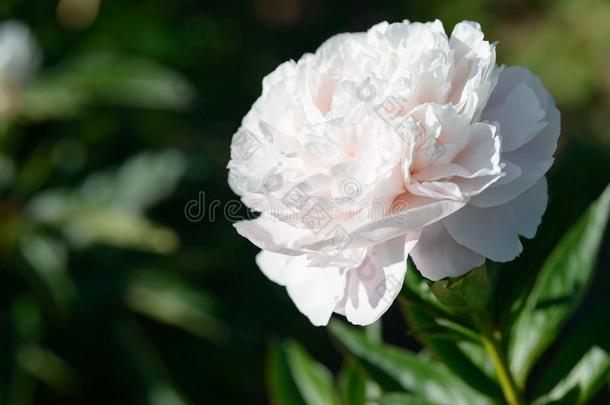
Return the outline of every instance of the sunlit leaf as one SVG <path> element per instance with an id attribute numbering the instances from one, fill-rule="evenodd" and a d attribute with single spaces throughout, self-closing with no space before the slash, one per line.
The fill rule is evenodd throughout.
<path id="1" fill-rule="evenodd" d="M 99 103 L 112 105 L 159 109 L 183 109 L 195 95 L 192 86 L 179 74 L 151 60 L 132 56 L 107 53 L 81 55 L 65 61 L 51 71 L 41 74 L 25 91 L 22 109 L 22 114 L 26 119 L 39 120 L 65 117 L 73 115 L 88 105 Z"/>
<path id="2" fill-rule="evenodd" d="M 139 271 L 133 273 L 126 287 L 125 298 L 127 305 L 133 310 L 156 320 L 185 330 L 197 336 L 217 342 L 221 342 L 226 339 L 228 332 L 228 326 L 212 315 L 213 300 L 205 292 L 190 285 L 166 273 L 147 271 Z"/>
<path id="3" fill-rule="evenodd" d="M 608 358 L 608 350 L 607 346 L 610 341 L 610 329 L 598 326 L 604 324 L 607 315 L 601 311 L 591 311 L 585 310 L 584 318 L 580 318 L 570 329 L 571 333 L 562 335 L 555 344 L 556 348 L 549 356 L 545 356 L 545 361 L 538 363 L 532 375 L 540 375 L 539 378 L 528 379 L 529 389 L 532 398 L 539 398 L 539 401 L 548 401 L 552 398 L 565 397 L 574 394 L 576 398 L 581 398 L 584 403 L 584 398 L 591 397 L 601 386 L 605 380 L 610 379 L 610 374 L 603 361 L 604 357 Z M 603 301 L 595 304 L 599 305 L 607 305 L 609 300 L 602 296 Z M 570 376 L 579 378 L 569 378 Z M 602 377 L 600 382 L 598 377 Z"/>
<path id="4" fill-rule="evenodd" d="M 286 345 L 286 350 L 289 367 L 295 382 L 306 403 L 310 405 L 325 404 L 338 404 L 338 400 L 337 395 L 334 389 L 334 382 L 332 374 L 321 364 L 312 359 L 308 353 L 295 341 L 289 341 Z"/>
<path id="5" fill-rule="evenodd" d="M 443 337 L 443 326 L 439 325 L 434 319 L 422 311 L 413 306 L 405 305 L 405 301 L 401 301 L 401 307 L 408 319 L 409 324 L 418 339 L 438 358 L 450 369 L 465 382 L 475 389 L 483 393 L 491 398 L 502 398 L 502 392 L 496 382 L 481 370 L 462 350 L 459 345 L 459 341 L 454 341 Z"/>
<path id="6" fill-rule="evenodd" d="M 522 311 L 519 315 L 513 327 L 509 348 L 509 356 L 512 369 L 519 381 L 524 382 L 531 367 L 560 332 L 562 326 L 577 307 L 588 289 L 608 220 L 610 205 L 610 187 L 608 187 L 601 196 L 589 209 L 579 221 L 562 239 L 546 261 L 538 277 Z"/>
<path id="7" fill-rule="evenodd" d="M 76 385 L 77 378 L 73 369 L 62 359 L 56 354 L 44 348 L 34 345 L 26 345 L 19 348 L 17 354 L 17 359 L 19 366 L 36 378 L 52 387 L 59 392 L 64 394 L 73 391 Z"/>
<path id="8" fill-rule="evenodd" d="M 602 348 L 596 346 L 591 348 L 565 378 L 547 394 L 537 400 L 535 404 L 545 404 L 570 398 L 570 402 L 580 404 L 587 404 L 597 390 L 607 382 L 610 377 L 610 354 Z"/>
<path id="9" fill-rule="evenodd" d="M 353 328 L 348 327 L 337 321 L 332 321 L 329 325 L 330 332 L 340 343 L 344 347 L 358 358 L 364 361 L 362 365 L 365 367 L 370 364 L 380 369 L 402 386 L 402 388 L 432 403 L 439 404 L 457 404 L 488 403 L 487 398 L 468 387 L 447 369 L 438 363 L 423 360 L 415 354 L 387 344 L 373 342 L 366 338 L 364 333 Z"/>
<path id="10" fill-rule="evenodd" d="M 118 170 L 96 174 L 89 176 L 80 188 L 79 196 L 89 203 L 97 205 L 109 205 L 130 212 L 142 212 L 169 196 L 186 170 L 185 158 L 177 151 L 171 150 L 156 152 L 144 152 L 132 157 L 123 164 Z"/>
<path id="11" fill-rule="evenodd" d="M 380 405 L 429 405 L 430 403 L 423 399 L 409 394 L 401 393 L 389 393 L 382 396 L 374 402 Z"/>
<path id="12" fill-rule="evenodd" d="M 59 310 L 64 312 L 68 311 L 70 305 L 76 297 L 76 289 L 67 271 L 67 248 L 62 242 L 40 234 L 27 232 L 22 235 L 19 242 L 19 246 L 21 253 L 34 272 L 37 279 L 47 292 Z"/>
<path id="13" fill-rule="evenodd" d="M 28 211 L 32 218 L 39 222 L 60 227 L 70 242 L 77 247 L 85 247 L 93 243 L 102 243 L 117 247 L 144 250 L 164 254 L 173 252 L 179 245 L 178 236 L 171 230 L 153 223 L 143 215 L 146 210 L 170 194 L 177 184 L 185 169 L 184 158 L 174 150 L 155 153 L 143 153 L 130 159 L 117 170 L 90 175 L 77 191 L 62 190 L 53 190 L 42 193 L 30 202 Z"/>

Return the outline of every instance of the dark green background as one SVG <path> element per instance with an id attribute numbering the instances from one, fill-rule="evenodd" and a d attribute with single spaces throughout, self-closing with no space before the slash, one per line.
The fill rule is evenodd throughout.
<path id="1" fill-rule="evenodd" d="M 139 108 L 110 100 L 89 103 L 70 116 L 32 121 L 16 118 L 1 138 L 2 151 L 14 159 L 18 172 L 14 183 L 0 193 L 0 403 L 139 403 L 171 404 L 171 392 L 191 403 L 267 403 L 264 384 L 264 359 L 267 346 L 273 338 L 291 336 L 304 343 L 308 350 L 332 369 L 340 360 L 324 329 L 312 327 L 290 302 L 284 289 L 268 281 L 253 264 L 257 249 L 240 237 L 218 211 L 216 220 L 187 221 L 184 206 L 203 190 L 206 201 L 235 199 L 226 182 L 231 137 L 261 89 L 261 79 L 281 62 L 315 50 L 319 44 L 335 33 L 364 30 L 380 21 L 442 19 L 448 32 L 461 19 L 479 20 L 490 41 L 498 41 L 498 63 L 523 65 L 534 71 L 556 96 L 562 115 L 562 134 L 556 162 L 549 176 L 550 205 L 536 239 L 527 243 L 522 257 L 504 268 L 500 276 L 506 287 L 496 299 L 496 306 L 510 298 L 517 281 L 531 278 L 527 267 L 541 263 L 565 230 L 610 181 L 610 40 L 610 2 L 602 0 L 568 1 L 342 1 L 300 0 L 212 1 L 178 0 L 103 0 L 96 19 L 89 27 L 71 27 L 56 16 L 57 2 L 38 0 L 1 0 L 0 19 L 20 19 L 32 28 L 44 52 L 43 73 L 62 68 L 65 61 L 83 54 L 107 52 L 154 61 L 179 73 L 195 89 L 191 105 L 182 109 Z M 70 247 L 65 271 L 78 293 L 65 310 L 60 308 L 18 248 L 20 237 L 25 233 L 28 202 L 43 189 L 77 189 L 89 174 L 117 167 L 141 151 L 177 150 L 187 166 L 174 191 L 148 210 L 148 218 L 175 231 L 180 245 L 161 254 L 100 242 L 81 248 Z M 212 320 L 194 335 L 187 326 L 164 323 L 130 308 L 125 298 L 135 274 L 143 270 L 155 273 L 164 287 L 164 275 L 196 296 Z M 594 288 L 581 311 L 601 311 L 599 333 L 606 337 L 608 301 L 610 250 L 606 239 Z M 394 307 L 384 319 L 384 334 L 389 341 L 418 348 Z M 45 356 L 42 362 L 23 360 L 21 348 L 30 340 L 59 358 L 60 366 Z M 68 141 L 85 157 L 77 164 L 59 165 L 53 151 Z M 61 231 L 49 225 L 43 232 L 63 241 Z M 63 375 L 58 366 L 67 376 L 45 381 L 45 375 Z M 74 156 L 69 152 L 61 159 L 70 162 Z"/>

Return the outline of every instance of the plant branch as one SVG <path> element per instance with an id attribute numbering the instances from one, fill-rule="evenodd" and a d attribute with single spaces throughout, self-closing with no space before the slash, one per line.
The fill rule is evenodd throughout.
<path id="1" fill-rule="evenodd" d="M 508 404 L 513 405 L 520 405 L 524 404 L 523 396 L 517 385 L 509 367 L 506 355 L 500 343 L 499 339 L 495 336 L 490 322 L 485 314 L 478 314 L 473 316 L 475 324 L 479 329 L 481 333 L 481 341 L 493 364 L 505 398 Z"/>

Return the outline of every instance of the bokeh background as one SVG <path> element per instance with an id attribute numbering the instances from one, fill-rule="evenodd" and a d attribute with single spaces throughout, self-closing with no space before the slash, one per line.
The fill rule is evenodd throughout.
<path id="1" fill-rule="evenodd" d="M 230 223 L 246 213 L 234 203 L 226 214 L 221 208 L 235 198 L 226 183 L 230 138 L 261 89 L 261 79 L 283 61 L 313 51 L 326 39 L 335 33 L 364 30 L 380 21 L 441 19 L 449 33 L 456 22 L 465 19 L 480 21 L 489 40 L 498 42 L 498 62 L 525 66 L 535 72 L 555 96 L 562 113 L 562 135 L 555 165 L 550 173 L 550 205 L 536 239 L 526 242 L 524 255 L 501 271 L 502 288 L 494 303 L 499 306 L 515 293 L 516 280 L 531 280 L 530 267 L 540 264 L 560 237 L 610 181 L 610 0 L 455 0 L 451 1 L 195 0 L 1 0 L 0 20 L 19 20 L 33 31 L 29 51 L 0 38 L 0 404 L 146 404 L 269 403 L 265 390 L 265 356 L 270 343 L 287 336 L 300 340 L 312 355 L 332 368 L 338 366 L 340 357 L 323 328 L 314 328 L 295 308 L 282 288 L 266 280 L 253 263 L 257 249 L 236 234 Z M 583 330 L 578 312 L 568 326 L 568 331 L 591 330 L 584 338 L 610 342 L 607 292 L 610 287 L 610 250 L 606 239 L 593 287 L 581 311 L 598 313 L 597 323 Z M 383 332 L 387 340 L 415 349 L 419 347 L 394 307 L 384 319 Z M 22 59 L 16 69 L 3 62 L 8 49 Z M 29 36 L 9 24 L 0 34 Z M 595 400 L 609 404 L 607 388 Z M 212 200 L 222 203 L 211 216 Z"/>

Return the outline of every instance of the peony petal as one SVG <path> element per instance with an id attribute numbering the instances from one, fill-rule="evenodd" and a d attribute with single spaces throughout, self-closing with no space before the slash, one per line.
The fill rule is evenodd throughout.
<path id="1" fill-rule="evenodd" d="M 288 261 L 293 256 L 289 256 L 264 250 L 257 254 L 256 259 L 256 263 L 264 274 L 272 281 L 280 285 L 284 286 L 286 285 L 287 277 Z"/>
<path id="2" fill-rule="evenodd" d="M 484 257 L 457 243 L 441 223 L 436 223 L 427 227 L 423 230 L 418 242 L 412 250 L 411 255 L 419 271 L 427 278 L 434 281 L 448 277 L 458 277 L 466 273 L 472 269 L 484 263 L 485 259 Z"/>
<path id="3" fill-rule="evenodd" d="M 502 157 L 505 164 L 517 166 L 518 170 L 512 170 L 513 175 L 520 171 L 520 175 L 510 182 L 501 179 L 498 183 L 491 186 L 481 194 L 471 199 L 470 204 L 479 207 L 491 207 L 506 203 L 519 195 L 528 189 L 542 177 L 551 166 L 554 160 L 553 156 L 557 146 L 557 141 L 560 131 L 560 114 L 552 98 L 542 86 L 537 78 L 526 69 L 522 68 L 506 68 L 501 75 L 502 79 L 490 99 L 490 108 L 495 108 L 501 104 L 512 87 L 527 84 L 538 99 L 540 106 L 545 112 L 544 120 L 548 123 L 532 140 L 524 144 L 520 145 L 518 149 L 504 153 Z M 500 124 L 500 132 L 504 137 L 501 121 Z M 529 139 L 531 135 L 527 135 L 522 139 Z M 507 116 L 507 119 L 514 120 L 514 118 Z"/>
<path id="4" fill-rule="evenodd" d="M 345 272 L 335 267 L 313 267 L 308 264 L 306 256 L 296 256 L 288 258 L 287 267 L 286 287 L 289 295 L 299 310 L 316 326 L 326 325 L 337 305 L 343 298 L 345 293 L 346 279 Z"/>
<path id="5" fill-rule="evenodd" d="M 448 231 L 455 240 L 462 245 L 497 262 L 505 262 L 514 259 L 523 249 L 516 232 L 514 232 L 508 219 L 497 217 L 496 213 L 493 208 L 480 208 L 467 206 L 451 218 L 447 218 L 444 223 Z"/>
<path id="6" fill-rule="evenodd" d="M 482 208 L 468 206 L 443 220 L 448 231 L 457 242 L 495 261 L 504 262 L 512 260 L 521 252 L 522 248 L 518 235 L 522 234 L 528 237 L 533 237 L 547 204 L 546 179 L 541 178 L 536 184 L 513 200 L 506 204 L 498 207 Z"/>
<path id="7" fill-rule="evenodd" d="M 475 22 L 464 21 L 456 24 L 449 40 L 450 46 L 454 53 L 455 63 L 452 80 L 452 89 L 449 99 L 467 118 L 476 118 L 484 107 L 496 83 L 499 70 L 496 67 L 495 45 L 491 44 L 485 40 L 479 24 Z"/>
<path id="8" fill-rule="evenodd" d="M 515 232 L 528 238 L 533 238 L 541 221 L 543 215 L 546 209 L 548 201 L 547 182 L 545 177 L 542 177 L 530 188 L 508 203 L 497 207 L 491 208 L 496 210 L 498 215 L 508 219 L 512 225 Z"/>
<path id="9" fill-rule="evenodd" d="M 503 103 L 493 108 L 486 109 L 483 114 L 484 119 L 490 122 L 498 122 L 500 127 L 502 138 L 502 152 L 508 152 L 513 151 L 533 139 L 548 123 L 544 120 L 545 116 L 545 112 L 540 108 L 540 102 L 531 88 L 524 84 L 520 84 L 513 89 L 506 97 Z"/>
<path id="10" fill-rule="evenodd" d="M 450 37 L 450 46 L 455 51 L 456 59 L 460 59 L 466 55 L 470 51 L 481 43 L 484 38 L 484 34 L 482 33 L 480 24 L 472 21 L 463 21 L 455 25 Z"/>
<path id="11" fill-rule="evenodd" d="M 377 220 L 367 221 L 363 221 L 357 218 L 341 226 L 351 238 L 350 247 L 371 246 L 394 238 L 408 233 L 419 232 L 424 226 L 437 221 L 451 214 L 464 206 L 466 202 L 446 200 L 434 200 L 415 196 L 411 196 L 404 200 L 403 210 L 395 214 Z"/>
<path id="12" fill-rule="evenodd" d="M 369 250 L 367 258 L 358 268 L 352 269 L 347 274 L 347 286 L 344 303 L 337 311 L 345 315 L 350 322 L 357 325 L 367 325 L 376 321 L 386 312 L 397 296 L 402 286 L 406 269 L 406 257 L 417 241 L 418 234 L 405 237 L 399 237 L 375 246 Z"/>
<path id="13" fill-rule="evenodd" d="M 256 219 L 238 222 L 233 225 L 240 235 L 248 239 L 254 244 L 261 249 L 289 255 L 298 255 L 304 253 L 298 249 L 298 242 L 311 236 L 311 230 L 298 228 L 267 215 L 263 214 Z"/>

